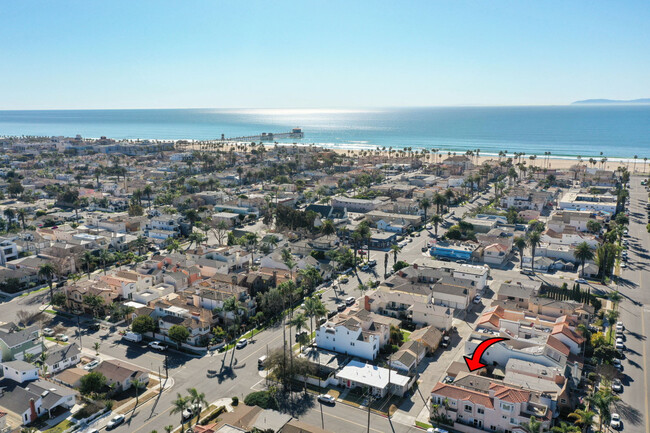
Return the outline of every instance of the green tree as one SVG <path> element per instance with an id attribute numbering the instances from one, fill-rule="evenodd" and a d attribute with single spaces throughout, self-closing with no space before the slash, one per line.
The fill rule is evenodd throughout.
<path id="1" fill-rule="evenodd" d="M 48 283 L 49 287 L 50 299 L 50 303 L 53 303 L 54 299 L 53 282 L 53 278 L 56 272 L 54 265 L 50 263 L 44 263 L 39 267 L 38 274 L 39 277 L 45 279 Z"/>
<path id="2" fill-rule="evenodd" d="M 208 402 L 205 398 L 205 394 L 200 392 L 195 388 L 188 388 L 187 390 L 189 394 L 190 402 L 193 408 L 197 408 L 196 413 L 196 425 L 200 421 L 201 408 L 208 406 Z"/>
<path id="3" fill-rule="evenodd" d="M 189 338 L 190 334 L 188 330 L 185 326 L 179 325 L 174 325 L 168 330 L 168 335 L 170 339 L 177 343 L 177 347 L 180 349 L 182 343 L 183 343 Z"/>
<path id="4" fill-rule="evenodd" d="M 540 244 L 541 242 L 541 236 L 539 232 L 536 230 L 529 234 L 528 239 L 528 245 L 530 246 L 531 250 L 531 269 L 534 273 L 534 264 L 536 249 Z"/>
<path id="5" fill-rule="evenodd" d="M 428 210 L 431 206 L 432 205 L 430 200 L 427 198 L 425 197 L 420 200 L 419 205 L 423 210 L 424 212 L 424 220 L 426 223 L 427 219 L 427 216 Z"/>
<path id="6" fill-rule="evenodd" d="M 441 223 L 442 225 L 443 220 L 442 216 L 438 215 L 440 214 L 435 214 L 432 218 L 432 222 L 434 226 L 434 232 L 437 239 L 438 235 L 438 228 Z"/>
<path id="7" fill-rule="evenodd" d="M 321 227 L 321 233 L 326 236 L 335 234 L 336 232 L 336 228 L 332 220 L 326 219 Z"/>
<path id="8" fill-rule="evenodd" d="M 83 296 L 83 302 L 86 306 L 88 308 L 92 311 L 94 317 L 98 317 L 98 312 L 103 309 L 104 305 L 104 299 L 100 296 L 92 294 L 88 294 Z"/>
<path id="9" fill-rule="evenodd" d="M 148 332 L 154 332 L 156 328 L 156 324 L 153 318 L 144 314 L 143 316 L 139 316 L 134 319 L 131 325 L 132 331 L 140 334 L 144 334 Z"/>
<path id="10" fill-rule="evenodd" d="M 189 407 L 191 398 L 186 396 L 181 396 L 181 394 L 177 392 L 177 397 L 172 403 L 172 408 L 169 415 L 177 414 L 181 415 L 181 433 L 185 432 L 185 420 L 182 415 L 183 412 Z"/>
<path id="11" fill-rule="evenodd" d="M 67 303 L 67 298 L 65 294 L 66 293 L 59 292 L 54 294 L 51 304 L 60 307 L 66 307 Z"/>
<path id="12" fill-rule="evenodd" d="M 94 371 L 96 372 L 91 372 L 83 376 L 80 380 L 80 392 L 83 394 L 100 393 L 103 389 L 107 381 L 105 376 L 102 373 Z"/>
<path id="13" fill-rule="evenodd" d="M 398 246 L 400 245 L 392 245 L 391 247 L 391 251 L 393 254 L 394 261 L 394 265 L 398 264 L 397 263 L 398 254 L 401 252 L 401 247 Z"/>
<path id="14" fill-rule="evenodd" d="M 521 236 L 518 236 L 514 239 L 513 243 L 515 247 L 519 250 L 520 258 L 520 268 L 523 269 L 523 263 L 524 251 L 527 245 L 527 242 L 525 238 Z"/>
<path id="15" fill-rule="evenodd" d="M 523 424 L 520 424 L 521 428 L 528 433 L 540 433 L 548 431 L 547 429 L 543 429 L 542 424 L 536 417 L 532 416 L 528 419 L 530 420 Z"/>
<path id="16" fill-rule="evenodd" d="M 595 423 L 595 419 L 596 413 L 587 409 L 577 409 L 568 415 L 568 418 L 574 419 L 576 424 L 581 425 L 583 432 L 587 432 Z"/>
<path id="17" fill-rule="evenodd" d="M 582 242 L 576 246 L 573 253 L 575 258 L 581 263 L 582 267 L 582 275 L 584 278 L 584 273 L 585 263 L 587 260 L 591 260 L 595 257 L 592 249 L 587 242 Z"/>

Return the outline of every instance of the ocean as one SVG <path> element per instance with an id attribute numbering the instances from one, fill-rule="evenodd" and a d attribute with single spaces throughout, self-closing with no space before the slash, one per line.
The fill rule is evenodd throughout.
<path id="1" fill-rule="evenodd" d="M 327 147 L 350 149 L 400 148 L 409 147 L 416 149 L 425 148 L 462 153 L 469 149 L 480 149 L 480 155 L 496 154 L 502 151 L 541 155 L 548 151 L 555 157 L 611 158 L 650 157 L 650 105 L 570 105 L 566 106 L 492 107 L 444 107 L 341 110 L 315 109 L 184 109 L 0 111 L 0 136 L 59 136 L 108 137 L 118 139 L 219 139 L 223 133 L 226 137 L 257 135 L 263 132 L 286 132 L 295 127 L 303 128 L 304 138 L 298 144 L 315 144 Z"/>

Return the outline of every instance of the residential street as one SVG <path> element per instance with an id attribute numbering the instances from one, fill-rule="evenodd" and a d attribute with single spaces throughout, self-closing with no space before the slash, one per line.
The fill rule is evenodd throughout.
<path id="1" fill-rule="evenodd" d="M 646 189 L 640 185 L 641 177 L 633 177 L 630 181 L 630 223 L 629 227 L 630 241 L 628 268 L 623 269 L 619 283 L 620 293 L 623 297 L 620 307 L 620 319 L 626 327 L 626 358 L 622 363 L 624 367 L 622 380 L 624 387 L 620 402 L 616 404 L 617 410 L 621 414 L 624 432 L 650 432 L 650 405 L 648 401 L 650 365 L 648 357 L 648 341 L 647 336 L 650 331 L 650 297 L 649 288 L 650 280 L 649 253 L 650 237 L 646 229 L 647 219 L 646 206 L 648 202 Z"/>

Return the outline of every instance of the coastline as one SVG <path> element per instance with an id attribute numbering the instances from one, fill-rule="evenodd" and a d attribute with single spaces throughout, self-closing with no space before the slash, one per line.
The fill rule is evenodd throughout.
<path id="1" fill-rule="evenodd" d="M 642 174 L 650 172 L 650 157 L 646 163 L 644 172 L 644 162 L 643 157 L 636 159 L 636 170 L 632 170 L 634 166 L 634 158 L 621 158 L 602 156 L 581 156 L 579 160 L 578 156 L 550 156 L 531 154 L 525 154 L 522 158 L 522 162 L 529 166 L 545 167 L 553 169 L 567 169 L 578 163 L 606 170 L 615 170 L 622 165 L 635 174 Z M 357 157 L 365 152 L 374 151 L 377 147 L 359 148 L 343 148 L 339 146 L 330 147 L 316 143 L 299 143 L 277 142 L 278 147 L 312 147 L 332 151 L 341 155 L 353 155 Z M 474 156 L 470 157 L 474 163 L 480 165 L 487 161 L 499 158 L 498 154 L 486 153 L 481 152 L 478 157 Z M 241 151 L 243 145 L 250 146 L 248 142 L 225 142 L 215 141 L 223 145 L 222 149 L 227 151 L 231 149 Z M 440 149 L 438 153 L 438 161 L 443 160 L 448 157 L 449 152 L 453 155 L 464 155 L 466 153 Z M 198 140 L 169 140 L 173 141 L 187 141 L 193 145 L 207 142 Z M 261 143 L 265 148 L 275 148 L 275 143 Z M 506 157 L 513 158 L 513 154 L 508 153 Z M 596 164 L 590 164 L 590 159 L 594 160 Z M 602 158 L 606 158 L 605 164 L 602 163 Z M 534 160 L 530 159 L 530 155 L 535 156 Z M 413 148 L 418 151 L 425 148 Z M 393 148 L 398 151 L 401 148 Z M 246 151 L 250 151 L 249 146 Z M 200 150 L 196 148 L 191 150 Z"/>

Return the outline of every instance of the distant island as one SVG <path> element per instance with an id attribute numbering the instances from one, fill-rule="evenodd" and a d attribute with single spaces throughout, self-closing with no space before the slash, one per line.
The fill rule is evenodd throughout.
<path id="1" fill-rule="evenodd" d="M 572 105 L 579 104 L 650 104 L 650 98 L 639 98 L 641 99 L 627 100 L 623 100 L 601 99 L 590 99 L 578 101 L 573 102 Z"/>

